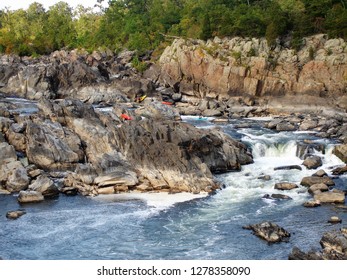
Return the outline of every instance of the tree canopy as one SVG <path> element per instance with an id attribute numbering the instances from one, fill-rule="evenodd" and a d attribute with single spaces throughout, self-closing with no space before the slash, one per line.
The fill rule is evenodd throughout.
<path id="1" fill-rule="evenodd" d="M 281 36 L 291 35 L 295 47 L 302 37 L 320 33 L 327 33 L 331 37 L 341 37 L 347 40 L 347 5 L 346 0 L 197 0 L 109 0 L 107 8 L 97 10 L 80 6 L 73 9 L 66 3 L 62 1 L 52 6 L 47 10 L 38 2 L 32 3 L 27 10 L 20 9 L 14 11 L 7 9 L 0 10 L 0 53 L 15 53 L 21 55 L 31 55 L 46 54 L 62 48 L 83 48 L 91 50 L 101 47 L 107 47 L 114 50 L 125 48 L 141 52 L 158 47 L 165 40 L 164 35 L 170 35 L 202 39 L 206 40 L 215 36 L 221 36 L 266 37 L 271 45 Z M 99 4 L 106 0 L 96 0 Z"/>

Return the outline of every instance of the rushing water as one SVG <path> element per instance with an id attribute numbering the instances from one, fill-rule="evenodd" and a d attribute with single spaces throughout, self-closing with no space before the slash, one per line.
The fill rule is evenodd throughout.
<path id="1" fill-rule="evenodd" d="M 212 196 L 184 194 L 128 194 L 99 196 L 94 198 L 78 196 L 70 197 L 62 195 L 57 199 L 22 206 L 28 213 L 17 220 L 6 220 L 5 212 L 20 208 L 15 196 L 0 195 L 0 257 L 7 259 L 286 259 L 295 245 L 304 250 L 319 249 L 319 240 L 324 232 L 341 226 L 328 224 L 327 220 L 333 215 L 339 215 L 346 227 L 347 214 L 344 210 L 328 205 L 312 209 L 303 207 L 302 203 L 311 198 L 304 187 L 289 191 L 276 191 L 273 187 L 276 182 L 287 181 L 299 184 L 302 178 L 315 172 L 304 167 L 301 159 L 297 156 L 299 144 L 307 142 L 324 145 L 324 151 L 312 151 L 323 157 L 323 168 L 329 173 L 330 169 L 343 163 L 331 153 L 334 143 L 330 141 L 317 138 L 310 132 L 286 132 L 276 133 L 261 127 L 261 120 L 247 120 L 236 120 L 229 124 L 221 126 L 225 132 L 249 145 L 253 153 L 255 163 L 242 167 L 242 172 L 234 172 L 216 176 L 226 187 Z M 289 242 L 269 245 L 241 227 L 266 220 L 275 222 L 292 233 Z M 280 193 L 288 195 L 294 199 L 283 201 L 264 199 L 264 194 Z M 212 127 L 216 125 L 207 120 L 200 120 L 190 117 L 184 119 L 200 127 Z M 275 171 L 274 167 L 293 164 L 301 165 L 303 170 L 283 170 Z M 345 189 L 345 176 L 335 180 L 338 188 Z M 266 181 L 257 178 L 262 175 L 270 175 L 272 180 Z"/>

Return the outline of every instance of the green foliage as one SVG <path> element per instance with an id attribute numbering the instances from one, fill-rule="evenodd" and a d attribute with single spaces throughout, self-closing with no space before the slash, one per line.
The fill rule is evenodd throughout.
<path id="1" fill-rule="evenodd" d="M 148 67 L 147 63 L 140 60 L 138 56 L 135 56 L 132 60 L 131 62 L 133 67 L 138 71 L 141 73 L 143 73 Z"/>
<path id="2" fill-rule="evenodd" d="M 254 48 L 251 48 L 249 52 L 247 54 L 248 57 L 256 56 L 256 52 Z"/>
<path id="3" fill-rule="evenodd" d="M 28 9 L 12 11 L 7 9 L 0 10 L 0 53 L 15 53 L 22 55 L 46 54 L 61 48 L 83 48 L 91 51 L 101 46 L 116 50 L 126 48 L 139 51 L 139 55 L 150 49 L 154 49 L 162 45 L 167 38 L 165 34 L 205 40 L 218 36 L 266 37 L 270 46 L 274 45 L 277 39 L 288 34 L 292 36 L 292 46 L 298 50 L 301 46 L 302 37 L 324 32 L 331 37 L 341 37 L 347 40 L 347 4 L 345 0 L 205 0 L 109 0 L 109 7 L 97 12 L 81 5 L 73 9 L 65 2 L 60 2 L 52 6 L 47 10 L 41 4 L 36 2 L 30 5 Z M 211 54 L 215 56 L 214 52 L 210 50 Z"/>
<path id="4" fill-rule="evenodd" d="M 240 65 L 241 65 L 242 60 L 242 56 L 241 52 L 232 52 L 231 55 L 236 61 L 237 64 Z"/>

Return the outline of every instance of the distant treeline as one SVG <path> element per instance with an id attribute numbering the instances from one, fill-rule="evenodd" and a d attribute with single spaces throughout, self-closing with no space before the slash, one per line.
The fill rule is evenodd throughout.
<path id="1" fill-rule="evenodd" d="M 279 38 L 290 36 L 293 47 L 299 48 L 303 37 L 318 33 L 326 33 L 331 37 L 340 37 L 347 39 L 347 0 L 193 0 L 109 0 L 109 8 L 94 10 L 80 6 L 74 9 L 64 2 L 60 2 L 52 6 L 47 10 L 39 3 L 35 2 L 26 10 L 17 10 L 13 11 L 6 9 L 0 10 L 0 53 L 15 53 L 21 55 L 32 55 L 47 54 L 62 48 L 83 48 L 90 51 L 102 47 L 107 47 L 113 50 L 125 48 L 142 52 L 157 48 L 165 39 L 165 35 L 169 35 L 193 38 L 206 39 L 218 36 L 266 37 L 271 45 Z M 103 0 L 96 0 L 96 4 L 100 4 Z"/>

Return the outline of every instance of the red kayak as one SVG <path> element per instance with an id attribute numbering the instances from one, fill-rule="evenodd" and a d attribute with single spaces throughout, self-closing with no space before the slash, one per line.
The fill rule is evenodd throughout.
<path id="1" fill-rule="evenodd" d="M 132 119 L 129 115 L 125 114 L 121 114 L 120 117 L 124 120 L 132 120 Z"/>
<path id="2" fill-rule="evenodd" d="M 173 102 L 163 101 L 162 104 L 167 105 L 173 105 L 174 103 Z"/>

